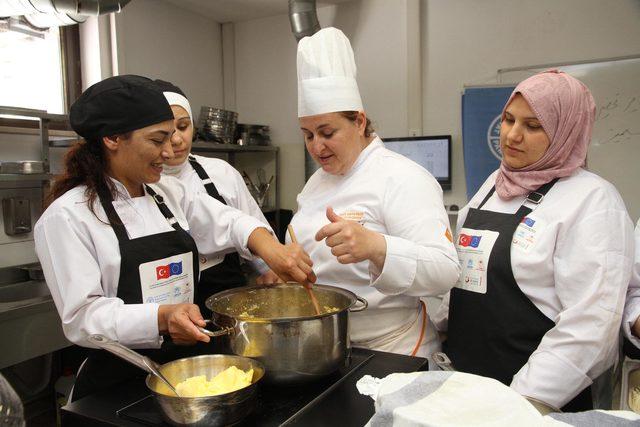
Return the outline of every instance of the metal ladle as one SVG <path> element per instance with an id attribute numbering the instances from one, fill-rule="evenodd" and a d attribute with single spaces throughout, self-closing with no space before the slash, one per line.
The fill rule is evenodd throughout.
<path id="1" fill-rule="evenodd" d="M 159 370 L 159 365 L 149 358 L 133 350 L 128 348 L 116 341 L 111 340 L 100 334 L 94 334 L 87 338 L 89 342 L 121 358 L 155 376 L 165 383 L 176 396 L 181 397 L 175 388 Z"/>

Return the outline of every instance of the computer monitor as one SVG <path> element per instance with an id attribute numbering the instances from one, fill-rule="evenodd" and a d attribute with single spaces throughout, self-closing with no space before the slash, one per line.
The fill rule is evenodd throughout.
<path id="1" fill-rule="evenodd" d="M 440 136 L 418 136 L 398 138 L 384 138 L 385 147 L 390 150 L 401 154 L 419 164 L 431 173 L 440 184 L 444 191 L 451 189 L 451 135 L 442 135 Z"/>

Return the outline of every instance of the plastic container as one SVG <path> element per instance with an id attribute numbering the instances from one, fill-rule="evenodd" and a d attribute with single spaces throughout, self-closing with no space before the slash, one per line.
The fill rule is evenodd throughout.
<path id="1" fill-rule="evenodd" d="M 636 386 L 640 386 L 640 361 L 636 360 L 627 359 L 623 362 L 622 371 L 622 377 L 620 401 L 620 410 L 626 410 L 633 411 L 629 404 L 632 391 Z"/>
<path id="2" fill-rule="evenodd" d="M 1 373 L 0 375 L 0 425 L 8 427 L 22 427 L 26 425 L 24 418 L 24 411 L 22 403 L 19 397 L 12 387 Z"/>

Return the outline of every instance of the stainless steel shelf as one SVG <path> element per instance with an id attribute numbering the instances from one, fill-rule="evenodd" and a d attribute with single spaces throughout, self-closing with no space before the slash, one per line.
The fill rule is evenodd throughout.
<path id="1" fill-rule="evenodd" d="M 52 174 L 0 174 L 0 182 L 4 182 L 27 181 L 46 181 L 50 180 L 53 176 Z"/>
<path id="2" fill-rule="evenodd" d="M 69 116 L 62 114 L 52 114 L 42 110 L 31 109 L 16 107 L 0 106 L 0 115 L 8 115 L 15 116 L 32 118 L 37 119 L 44 119 L 54 121 L 67 121 Z"/>
<path id="3" fill-rule="evenodd" d="M 192 152 L 218 152 L 231 153 L 254 152 L 277 152 L 280 147 L 272 146 L 243 146 L 232 144 L 224 144 L 199 141 L 195 141 L 192 145 Z"/>

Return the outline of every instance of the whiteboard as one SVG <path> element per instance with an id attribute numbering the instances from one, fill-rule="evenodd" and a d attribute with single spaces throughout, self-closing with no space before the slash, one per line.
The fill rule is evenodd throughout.
<path id="1" fill-rule="evenodd" d="M 622 196 L 631 217 L 635 224 L 640 215 L 640 57 L 597 62 L 549 66 L 539 66 L 515 69 L 499 70 L 497 79 L 501 83 L 517 83 L 536 73 L 549 68 L 557 68 L 581 80 L 591 91 L 597 107 L 593 134 L 587 160 L 588 169 L 596 173 L 615 185 Z"/>

